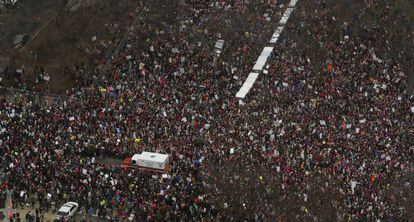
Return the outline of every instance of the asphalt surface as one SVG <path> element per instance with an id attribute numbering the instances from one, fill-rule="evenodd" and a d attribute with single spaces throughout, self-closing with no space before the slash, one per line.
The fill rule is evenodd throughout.
<path id="1" fill-rule="evenodd" d="M 72 221 L 80 221 L 83 219 L 87 220 L 89 222 L 102 222 L 107 220 L 101 218 L 95 217 L 91 217 L 81 214 L 76 214 Z M 22 218 L 22 221 L 25 221 L 25 215 L 30 211 L 33 215 L 35 211 L 35 209 L 31 207 L 25 207 L 24 209 L 18 208 L 10 210 L 15 214 L 15 213 L 19 213 L 20 214 L 20 218 Z M 56 217 L 56 213 L 49 212 L 45 212 L 44 217 L 44 221 L 49 222 L 50 220 L 50 222 L 54 221 L 55 217 Z M 8 191 L 6 203 L 6 208 L 0 208 L 0 212 L 4 212 L 2 213 L 7 216 L 8 214 L 8 204 L 10 201 L 10 194 Z M 6 219 L 2 220 L 6 222 Z"/>

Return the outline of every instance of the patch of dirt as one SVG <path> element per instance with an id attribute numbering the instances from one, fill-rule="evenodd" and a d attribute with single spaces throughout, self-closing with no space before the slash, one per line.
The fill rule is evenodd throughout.
<path id="1" fill-rule="evenodd" d="M 62 9 L 58 10 L 52 20 L 39 34 L 31 43 L 22 50 L 17 52 L 14 62 L 17 68 L 24 64 L 26 73 L 25 79 L 29 88 L 33 88 L 35 84 L 34 81 L 35 77 L 34 72 L 36 66 L 43 66 L 50 77 L 50 83 L 36 84 L 36 90 L 47 91 L 54 93 L 62 93 L 73 88 L 76 83 L 75 79 L 68 73 L 64 73 L 65 68 L 71 69 L 76 65 L 86 67 L 85 73 L 90 73 L 96 65 L 104 63 L 106 59 L 117 44 L 116 40 L 122 36 L 135 14 L 136 4 L 134 1 L 122 0 L 108 0 L 100 4 L 86 8 L 80 8 L 75 12 L 69 12 Z M 93 36 L 97 39 L 92 40 Z"/>
<path id="2" fill-rule="evenodd" d="M 30 33 L 34 31 L 40 27 L 53 16 L 53 13 L 58 9 L 63 7 L 64 1 L 62 0 L 19 0 L 19 2 L 14 6 L 10 8 L 0 8 L 0 49 L 3 50 L 15 47 L 13 43 L 15 36 L 19 34 Z"/>

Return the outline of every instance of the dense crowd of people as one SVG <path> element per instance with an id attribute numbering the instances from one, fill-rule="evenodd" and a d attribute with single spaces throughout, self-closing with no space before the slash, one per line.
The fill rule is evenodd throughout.
<path id="1" fill-rule="evenodd" d="M 177 4 L 176 10 L 160 6 L 159 1 L 140 5 L 137 10 L 140 14 L 135 30 L 118 56 L 112 62 L 107 72 L 95 74 L 92 87 L 74 89 L 72 93 L 82 98 L 83 103 L 52 102 L 45 106 L 30 102 L 13 104 L 3 101 L 0 105 L 0 162 L 10 176 L 7 188 L 12 191 L 13 206 L 17 208 L 33 207 L 40 203 L 41 211 L 55 210 L 67 201 L 75 201 L 89 214 L 96 214 L 111 221 L 215 221 L 249 220 L 258 221 L 291 220 L 317 220 L 325 217 L 315 210 L 323 207 L 323 201 L 313 199 L 317 192 L 332 195 L 334 220 L 350 220 L 400 219 L 412 214 L 403 199 L 411 197 L 389 192 L 395 179 L 406 187 L 411 187 L 411 180 L 403 176 L 413 174 L 413 147 L 414 97 L 407 92 L 407 75 L 402 71 L 398 62 L 389 56 L 387 42 L 360 38 L 352 29 L 335 18 L 335 9 L 330 1 L 318 1 L 313 12 L 301 3 L 277 45 L 267 68 L 268 72 L 261 75 L 246 100 L 236 100 L 235 94 L 276 27 L 287 1 L 186 1 Z M 122 159 L 143 151 L 166 153 L 171 156 L 171 168 L 169 172 L 161 174 L 135 169 L 128 169 L 96 160 L 102 156 Z M 309 47 L 302 38 L 312 38 L 327 52 L 322 65 L 315 70 Z M 226 41 L 223 53 L 218 60 L 213 52 L 214 44 L 220 37 Z M 340 41 L 330 42 L 331 32 L 343 27 L 345 37 Z M 368 35 L 384 35 L 376 29 L 365 28 Z M 290 199 L 296 199 L 299 208 L 283 203 Z M 81 75 L 80 66 L 73 69 Z"/>

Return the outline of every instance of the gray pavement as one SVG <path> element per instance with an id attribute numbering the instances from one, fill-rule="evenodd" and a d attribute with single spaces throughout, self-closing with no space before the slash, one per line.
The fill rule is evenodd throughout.
<path id="1" fill-rule="evenodd" d="M 75 217 L 71 220 L 74 221 L 79 221 L 84 220 L 92 222 L 102 222 L 107 220 L 96 217 L 91 217 L 86 215 L 82 212 L 75 215 Z M 25 222 L 25 215 L 30 211 L 34 216 L 35 208 L 33 207 L 26 207 L 23 209 L 19 207 L 20 208 L 15 209 L 11 209 L 12 214 L 19 213 L 20 215 L 21 220 L 22 218 L 22 222 Z M 3 221 L 7 221 L 6 219 L 9 211 L 8 207 L 8 203 L 10 203 L 11 194 L 12 193 L 8 192 L 6 203 L 6 208 L 0 208 L 0 211 L 2 211 L 6 217 Z M 44 216 L 44 222 L 51 222 L 55 219 L 56 215 L 56 213 L 50 212 L 45 212 L 43 216 Z"/>

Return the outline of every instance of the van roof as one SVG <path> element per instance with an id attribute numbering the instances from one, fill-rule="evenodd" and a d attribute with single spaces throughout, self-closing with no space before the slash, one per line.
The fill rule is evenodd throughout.
<path id="1" fill-rule="evenodd" d="M 140 154 L 134 154 L 131 159 L 132 160 L 138 161 L 139 159 L 142 160 L 147 160 L 159 162 L 163 162 L 169 158 L 169 156 L 168 154 L 164 154 L 149 152 L 143 152 Z"/>

